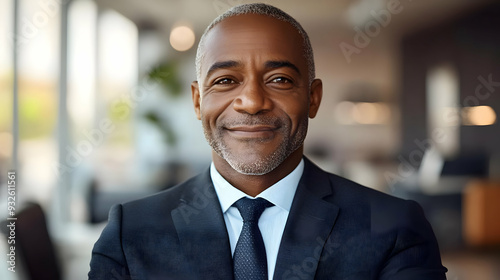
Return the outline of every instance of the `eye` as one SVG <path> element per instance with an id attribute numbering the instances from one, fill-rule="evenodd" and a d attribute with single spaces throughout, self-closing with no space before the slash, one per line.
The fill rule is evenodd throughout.
<path id="1" fill-rule="evenodd" d="M 289 79 L 284 77 L 278 77 L 271 80 L 272 83 L 290 83 L 290 84 L 293 82 Z"/>
<path id="2" fill-rule="evenodd" d="M 232 79 L 228 78 L 222 78 L 217 80 L 213 83 L 216 85 L 224 85 L 233 84 L 237 83 Z"/>
<path id="3" fill-rule="evenodd" d="M 269 80 L 268 85 L 269 86 L 277 90 L 289 90 L 295 87 L 294 82 L 291 78 L 289 78 L 282 76 L 276 76 L 274 77 L 273 77 Z"/>

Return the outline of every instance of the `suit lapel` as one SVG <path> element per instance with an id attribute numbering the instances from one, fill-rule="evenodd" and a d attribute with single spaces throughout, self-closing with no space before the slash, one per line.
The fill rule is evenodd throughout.
<path id="1" fill-rule="evenodd" d="M 326 202 L 322 198 L 332 194 L 332 190 L 329 180 L 328 175 L 305 158 L 305 169 L 296 192 L 285 228 L 280 246 L 274 275 L 273 279 L 287 279 L 296 277 L 300 279 L 314 279 L 319 260 L 325 243 L 331 232 L 339 211 L 339 207 L 334 204 Z"/>
<path id="2" fill-rule="evenodd" d="M 185 253 L 190 269 L 197 274 L 198 279 L 233 279 L 232 260 L 228 236 L 221 208 L 210 178 L 209 170 L 193 180 L 191 184 L 186 186 L 185 192 L 178 207 L 172 211 L 172 216 L 178 235 L 180 243 Z"/>

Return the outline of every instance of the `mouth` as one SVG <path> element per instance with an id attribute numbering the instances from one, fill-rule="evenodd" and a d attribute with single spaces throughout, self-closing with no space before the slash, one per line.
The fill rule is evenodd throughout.
<path id="1" fill-rule="evenodd" d="M 225 130 L 229 132 L 230 135 L 236 138 L 247 139 L 251 139 L 251 138 L 263 140 L 265 139 L 269 139 L 273 137 L 275 132 L 280 127 L 268 125 L 241 125 L 239 126 L 226 127 Z"/>

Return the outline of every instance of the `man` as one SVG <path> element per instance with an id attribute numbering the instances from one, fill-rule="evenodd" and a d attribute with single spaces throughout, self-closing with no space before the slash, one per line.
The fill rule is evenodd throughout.
<path id="1" fill-rule="evenodd" d="M 197 116 L 202 122 L 206 138 L 212 148 L 213 163 L 206 172 L 168 190 L 150 197 L 116 206 L 110 212 L 109 222 L 94 247 L 89 278 L 94 279 L 410 279 L 445 279 L 446 270 L 441 264 L 438 247 L 433 232 L 417 203 L 391 197 L 321 170 L 303 156 L 303 145 L 309 118 L 315 118 L 322 96 L 322 81 L 315 78 L 312 51 L 307 34 L 295 20 L 277 8 L 262 4 L 250 4 L 235 7 L 218 18 L 208 27 L 200 41 L 196 60 L 197 80 L 192 85 L 193 104 Z"/>

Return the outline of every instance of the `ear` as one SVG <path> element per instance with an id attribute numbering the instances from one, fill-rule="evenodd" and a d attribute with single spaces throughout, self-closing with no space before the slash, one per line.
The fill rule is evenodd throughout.
<path id="1" fill-rule="evenodd" d="M 309 116 L 309 117 L 313 119 L 316 115 L 318 111 L 322 98 L 323 91 L 322 82 L 320 79 L 314 79 L 311 85 L 310 92 Z"/>
<path id="2" fill-rule="evenodd" d="M 197 81 L 193 81 L 191 84 L 192 98 L 194 109 L 198 120 L 201 120 L 200 105 L 201 107 L 201 97 L 199 89 L 199 85 Z"/>

